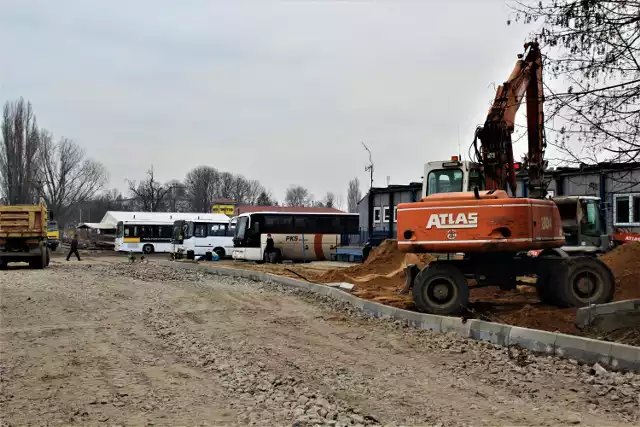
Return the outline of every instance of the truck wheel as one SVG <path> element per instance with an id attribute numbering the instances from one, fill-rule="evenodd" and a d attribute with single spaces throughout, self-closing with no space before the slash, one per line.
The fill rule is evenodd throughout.
<path id="1" fill-rule="evenodd" d="M 8 268 L 8 264 L 6 260 L 2 259 L 0 259 L 0 270 L 6 270 Z"/>
<path id="2" fill-rule="evenodd" d="M 560 280 L 561 285 L 558 289 L 558 294 L 560 299 L 564 305 L 572 307 L 583 307 L 592 304 L 600 304 L 612 302 L 615 290 L 615 279 L 610 269 L 598 258 L 585 256 L 566 260 L 567 268 L 566 280 Z"/>
<path id="3" fill-rule="evenodd" d="M 29 267 L 33 269 L 41 269 L 45 268 L 48 263 L 47 262 L 47 254 L 48 252 L 46 247 L 43 247 L 39 256 L 37 257 L 33 257 L 29 262 Z"/>
<path id="4" fill-rule="evenodd" d="M 443 315 L 448 315 L 457 314 L 464 309 L 467 305 L 469 297 L 469 289 L 467 281 L 461 271 L 455 266 L 448 264 L 433 264 L 423 269 L 417 276 L 413 284 L 412 293 L 413 301 L 422 312 Z"/>
<path id="5" fill-rule="evenodd" d="M 50 263 L 51 255 L 51 254 L 48 249 L 46 252 L 46 258 L 45 267 L 48 267 Z"/>
<path id="6" fill-rule="evenodd" d="M 147 255 L 149 255 L 153 253 L 154 252 L 154 248 L 153 245 L 148 244 L 143 246 L 143 253 Z"/>

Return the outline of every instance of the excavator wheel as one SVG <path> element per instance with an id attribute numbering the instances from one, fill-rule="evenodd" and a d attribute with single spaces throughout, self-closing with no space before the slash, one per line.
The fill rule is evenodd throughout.
<path id="1" fill-rule="evenodd" d="M 467 305 L 469 297 L 469 289 L 467 281 L 461 271 L 453 265 L 449 264 L 444 264 L 432 263 L 418 274 L 414 281 L 412 289 L 412 294 L 413 300 L 419 310 L 428 313 L 443 315 L 452 315 L 457 314 L 464 309 Z"/>
<path id="2" fill-rule="evenodd" d="M 558 281 L 560 285 L 557 290 L 558 295 L 563 305 L 573 307 L 583 307 L 592 304 L 601 304 L 611 302 L 613 299 L 615 288 L 615 279 L 611 270 L 598 258 L 586 256 L 566 259 L 566 271 L 565 280 Z"/>

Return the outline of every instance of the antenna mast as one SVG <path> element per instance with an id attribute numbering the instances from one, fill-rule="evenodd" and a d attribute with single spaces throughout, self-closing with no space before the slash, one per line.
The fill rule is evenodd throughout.
<path id="1" fill-rule="evenodd" d="M 371 172 L 370 173 L 370 188 L 372 188 L 373 184 L 373 178 L 374 166 L 372 160 L 372 156 L 371 152 L 368 148 L 364 143 L 365 142 L 361 142 L 366 151 L 368 152 L 369 156 L 369 165 L 365 166 L 365 171 Z"/>

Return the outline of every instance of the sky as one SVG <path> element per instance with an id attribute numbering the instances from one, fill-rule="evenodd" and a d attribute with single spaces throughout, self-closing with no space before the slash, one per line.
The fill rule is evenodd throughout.
<path id="1" fill-rule="evenodd" d="M 204 164 L 259 180 L 281 201 L 289 185 L 304 185 L 318 200 L 330 191 L 345 197 L 349 179 L 359 177 L 363 193 L 369 188 L 368 157 L 361 141 L 372 151 L 375 174 L 374 185 L 403 184 L 421 179 L 424 163 L 466 153 L 476 126 L 483 123 L 497 85 L 508 77 L 531 28 L 520 25 L 506 25 L 510 10 L 503 0 L 284 0 L 278 1 L 150 0 L 97 2 L 82 0 L 0 0 L 0 39 L 4 41 L 0 64 L 0 102 L 23 97 L 32 103 L 40 125 L 57 135 L 73 139 L 110 171 L 109 187 L 126 192 L 126 179 L 141 180 L 152 164 L 159 180 L 182 179 L 191 168 Z M 516 156 L 526 150 L 526 138 L 514 146 Z"/>

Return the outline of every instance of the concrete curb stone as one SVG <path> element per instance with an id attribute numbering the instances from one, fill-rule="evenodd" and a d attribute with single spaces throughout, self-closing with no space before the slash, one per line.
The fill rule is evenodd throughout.
<path id="1" fill-rule="evenodd" d="M 464 338 L 487 341 L 500 346 L 518 345 L 533 352 L 573 359 L 585 363 L 598 363 L 618 369 L 640 372 L 640 347 L 551 332 L 543 331 L 472 319 L 468 320 L 460 318 L 427 314 L 405 310 L 362 299 L 341 290 L 322 285 L 282 276 L 235 268 L 229 268 L 172 261 L 157 261 L 160 265 L 174 266 L 207 272 L 213 274 L 241 277 L 256 281 L 274 282 L 292 288 L 305 290 L 346 302 L 374 317 L 404 320 L 411 326 L 421 329 L 428 329 L 443 333 L 452 332 Z"/>
<path id="2" fill-rule="evenodd" d="M 582 328 L 589 326 L 599 317 L 620 315 L 624 315 L 632 313 L 640 314 L 640 299 L 631 299 L 603 304 L 593 305 L 581 308 L 577 310 L 575 323 L 577 327 Z"/>

